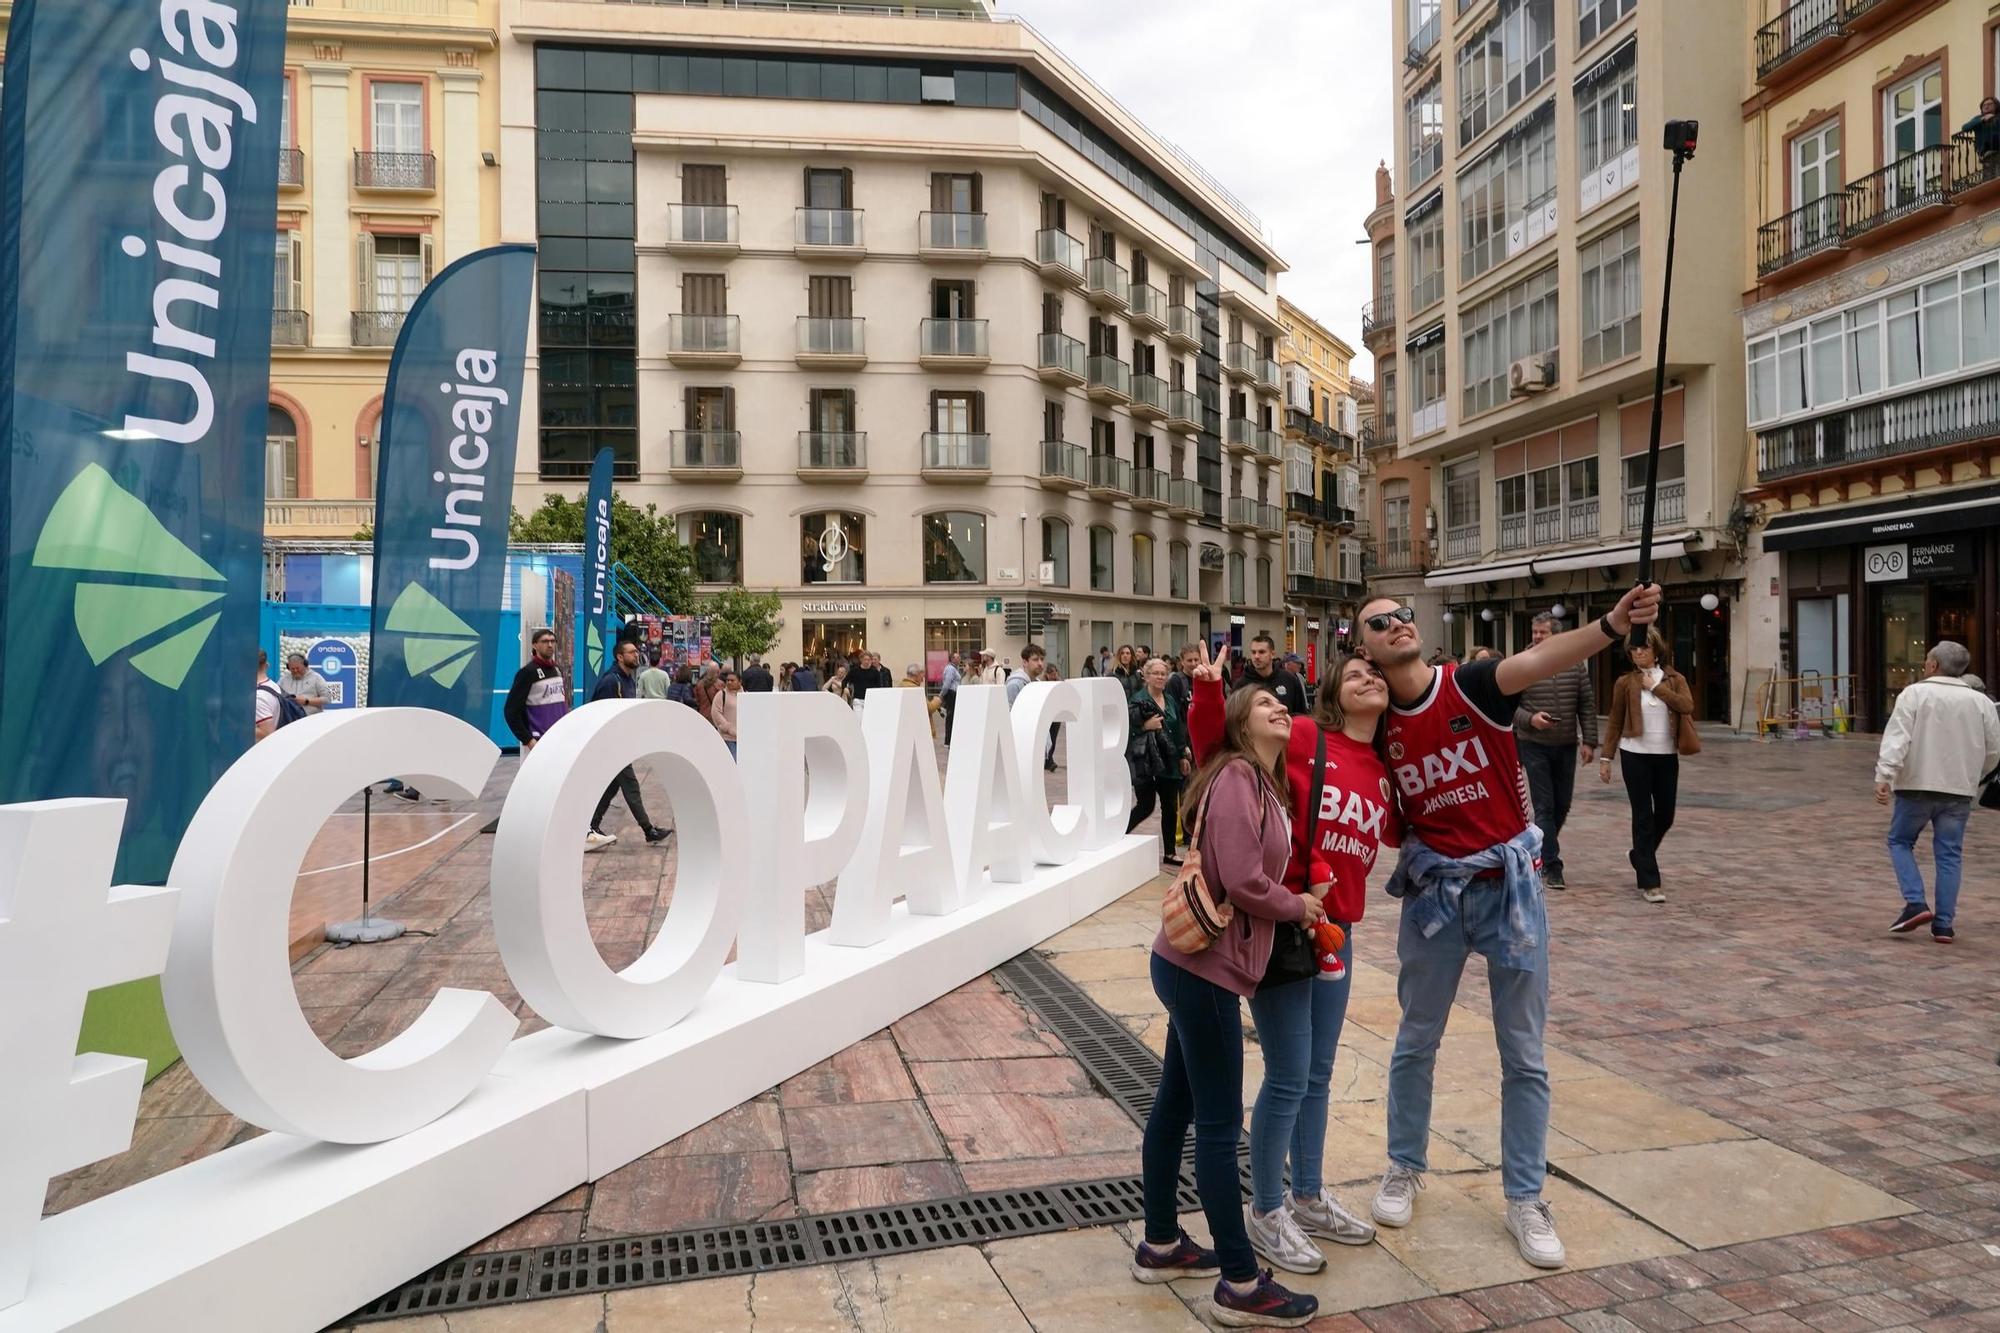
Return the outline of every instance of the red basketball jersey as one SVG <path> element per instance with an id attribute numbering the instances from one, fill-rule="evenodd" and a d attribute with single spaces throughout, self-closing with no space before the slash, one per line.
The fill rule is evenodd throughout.
<path id="1" fill-rule="evenodd" d="M 1514 838 L 1533 820 L 1532 807 L 1512 728 L 1492 720 L 1461 692 L 1455 681 L 1456 664 L 1444 663 L 1427 699 L 1409 710 L 1391 705 L 1386 734 L 1391 777 L 1399 793 L 1404 824 L 1434 850 L 1451 857 L 1465 857 Z"/>

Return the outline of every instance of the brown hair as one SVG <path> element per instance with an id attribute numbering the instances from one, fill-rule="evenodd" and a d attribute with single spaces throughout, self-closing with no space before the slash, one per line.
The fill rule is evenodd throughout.
<path id="1" fill-rule="evenodd" d="M 1337 659 L 1330 677 L 1322 683 L 1318 693 L 1312 719 L 1323 731 L 1342 732 L 1346 724 L 1346 715 L 1339 698 L 1346 668 L 1351 663 L 1359 662 L 1378 677 L 1382 674 L 1379 667 L 1369 659 L 1357 653 L 1348 653 Z M 1386 705 L 1378 720 L 1371 743 L 1380 752 L 1385 746 L 1387 711 Z"/>
<path id="2" fill-rule="evenodd" d="M 1644 647 L 1651 649 L 1654 656 L 1654 665 L 1664 670 L 1671 666 L 1671 656 L 1666 641 L 1656 626 L 1648 625 L 1646 631 Z M 1637 669 L 1631 658 L 1629 646 L 1625 646 L 1625 654 L 1628 671 Z"/>
<path id="3" fill-rule="evenodd" d="M 1283 754 L 1274 768 L 1266 768 L 1260 763 L 1252 746 L 1247 743 L 1245 734 L 1252 708 L 1260 696 L 1268 695 L 1270 691 L 1246 688 L 1232 691 L 1226 700 L 1223 736 L 1215 749 L 1191 779 L 1182 798 L 1184 808 L 1190 810 L 1197 808 L 1204 793 L 1219 773 L 1232 762 L 1244 761 L 1270 785 L 1281 801 L 1289 807 L 1289 792 Z"/>

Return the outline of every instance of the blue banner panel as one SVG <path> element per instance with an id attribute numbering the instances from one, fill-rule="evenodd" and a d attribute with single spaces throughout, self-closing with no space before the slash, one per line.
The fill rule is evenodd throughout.
<path id="1" fill-rule="evenodd" d="M 161 882 L 189 818 L 221 772 L 252 742 L 276 203 L 286 5 L 280 0 L 20 0 L 11 10 L 0 131 L 0 524 L 7 563 L 0 612 L 0 801 L 113 795 L 129 801 L 116 874 L 127 882 Z"/>
<path id="2" fill-rule="evenodd" d="M 427 707 L 451 713 L 484 728 L 491 708 L 486 686 L 494 673 L 507 554 L 515 448 L 534 267 L 533 246 L 506 245 L 475 252 L 451 264 L 422 292 L 405 320 L 389 368 L 379 446 L 369 705 Z"/>
<path id="3" fill-rule="evenodd" d="M 613 451 L 608 446 L 599 450 L 592 464 L 585 502 L 583 541 L 583 617 L 586 623 L 584 658 L 577 671 L 583 697 L 590 698 L 597 678 L 604 669 L 610 627 L 609 562 L 613 469 Z"/>

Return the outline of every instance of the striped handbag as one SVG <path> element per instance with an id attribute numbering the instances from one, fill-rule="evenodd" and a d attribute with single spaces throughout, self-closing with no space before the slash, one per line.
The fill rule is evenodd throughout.
<path id="1" fill-rule="evenodd" d="M 1167 942 L 1180 953 L 1189 955 L 1202 952 L 1229 927 L 1233 918 L 1233 906 L 1218 897 L 1208 884 L 1202 870 L 1200 840 L 1209 797 L 1215 785 L 1211 782 L 1203 796 L 1191 824 L 1183 865 L 1163 896 L 1161 907 L 1162 928 Z"/>

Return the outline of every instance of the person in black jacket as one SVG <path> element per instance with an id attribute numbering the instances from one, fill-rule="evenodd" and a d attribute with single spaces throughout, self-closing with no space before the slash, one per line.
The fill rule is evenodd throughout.
<path id="1" fill-rule="evenodd" d="M 649 844 L 662 842 L 672 835 L 673 829 L 653 826 L 645 809 L 635 771 L 629 764 L 609 784 L 597 804 L 586 839 L 586 851 L 598 851 L 616 841 L 616 836 L 602 831 L 601 824 L 614 795 L 622 792 L 629 811 Z M 638 644 L 631 639 L 620 639 L 615 651 L 615 669 L 599 678 L 591 702 L 608 699 L 635 699 L 639 698 L 637 678 L 640 655 Z"/>
<path id="2" fill-rule="evenodd" d="M 894 688 L 895 681 L 888 668 L 882 664 L 878 653 L 864 651 L 860 657 L 860 665 L 849 672 L 848 681 L 852 699 L 857 704 L 861 702 L 869 691 L 876 688 Z"/>
<path id="3" fill-rule="evenodd" d="M 514 678 L 503 708 L 503 717 L 525 754 L 569 709 L 568 687 L 555 660 L 557 641 L 553 630 L 543 628 L 536 631 L 531 641 L 532 654 Z"/>
<path id="4" fill-rule="evenodd" d="M 754 693 L 773 692 L 774 684 L 771 672 L 762 664 L 760 656 L 752 655 L 746 668 L 740 675 L 742 691 Z"/>
<path id="5" fill-rule="evenodd" d="M 1293 716 L 1303 716 L 1309 711 L 1303 683 L 1296 674 L 1279 666 L 1275 659 L 1275 642 L 1269 635 L 1260 633 L 1252 638 L 1247 661 L 1233 688 L 1257 687 L 1267 689 L 1277 696 Z"/>

